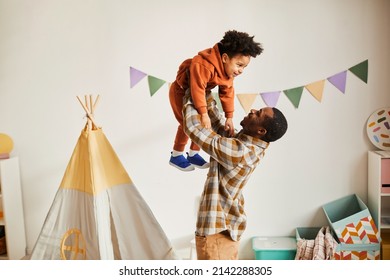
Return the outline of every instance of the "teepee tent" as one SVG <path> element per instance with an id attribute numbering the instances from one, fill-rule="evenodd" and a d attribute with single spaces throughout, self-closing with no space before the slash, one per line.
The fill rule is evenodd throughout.
<path id="1" fill-rule="evenodd" d="M 70 259 L 109 259 L 131 259 L 144 260 L 155 259 L 159 260 L 168 259 L 177 259 L 170 243 L 161 227 L 148 206 L 136 188 L 103 132 L 96 124 L 93 115 L 99 96 L 94 101 L 92 96 L 85 96 L 85 104 L 77 96 L 87 115 L 87 123 L 82 131 L 67 167 L 61 183 L 50 208 L 32 253 L 31 259 L 49 260 Z"/>

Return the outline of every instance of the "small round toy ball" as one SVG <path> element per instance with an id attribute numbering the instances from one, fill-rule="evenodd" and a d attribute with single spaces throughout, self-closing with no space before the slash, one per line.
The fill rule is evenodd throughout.
<path id="1" fill-rule="evenodd" d="M 374 146 L 381 150 L 390 150 L 390 108 L 381 108 L 372 113 L 367 122 L 367 133 L 368 137 Z"/>
<path id="2" fill-rule="evenodd" d="M 0 154 L 8 154 L 12 151 L 14 146 L 12 138 L 6 134 L 2 133 L 0 133 Z"/>

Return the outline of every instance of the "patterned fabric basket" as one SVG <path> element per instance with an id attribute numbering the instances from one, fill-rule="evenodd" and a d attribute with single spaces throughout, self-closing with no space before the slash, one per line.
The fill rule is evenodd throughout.
<path id="1" fill-rule="evenodd" d="M 331 202 L 322 206 L 328 221 L 333 230 L 336 234 L 341 243 L 352 244 L 371 244 L 373 243 L 380 244 L 381 241 L 380 234 L 370 213 L 367 207 L 357 195 L 350 195 Z"/>
<path id="2" fill-rule="evenodd" d="M 331 227 L 337 237 L 339 244 L 336 249 L 334 256 L 335 259 L 340 260 L 376 260 L 380 259 L 380 247 L 381 239 L 380 234 L 370 213 L 368 208 L 360 198 L 355 194 L 346 196 L 326 204 L 323 207 L 324 212 Z"/>
<path id="3" fill-rule="evenodd" d="M 324 228 L 316 227 L 300 227 L 296 228 L 297 250 L 297 254 L 295 259 L 303 260 L 320 259 L 345 260 L 380 260 L 380 243 L 358 244 L 348 244 L 340 242 L 333 232 L 332 235 L 335 239 L 332 241 L 329 240 L 329 236 L 325 235 L 325 239 L 321 231 Z"/>

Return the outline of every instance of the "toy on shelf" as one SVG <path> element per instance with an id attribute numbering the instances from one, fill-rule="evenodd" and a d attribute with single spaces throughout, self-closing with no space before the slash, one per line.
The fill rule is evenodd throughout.
<path id="1" fill-rule="evenodd" d="M 8 159 L 13 148 L 14 147 L 12 138 L 6 134 L 2 133 L 0 133 L 0 159 Z"/>
<path id="2" fill-rule="evenodd" d="M 374 145 L 381 150 L 390 151 L 390 107 L 384 108 L 379 109 L 372 113 L 367 122 L 367 133 L 368 137 L 372 143 Z"/>

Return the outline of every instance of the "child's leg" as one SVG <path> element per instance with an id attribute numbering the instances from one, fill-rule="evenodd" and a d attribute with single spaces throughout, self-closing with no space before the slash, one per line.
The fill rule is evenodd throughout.
<path id="1" fill-rule="evenodd" d="M 188 136 L 184 133 L 183 126 L 183 118 L 182 113 L 184 92 L 176 82 L 174 82 L 171 86 L 169 92 L 169 98 L 171 106 L 172 109 L 175 117 L 179 124 L 176 134 L 174 142 L 173 150 L 181 152 L 183 152 L 186 145 L 188 141 Z"/>
<path id="2" fill-rule="evenodd" d="M 190 150 L 195 152 L 195 153 L 200 151 L 200 147 L 195 143 L 192 141 L 191 140 Z"/>
<path id="3" fill-rule="evenodd" d="M 184 90 L 179 87 L 175 81 L 171 86 L 169 92 L 169 98 L 172 109 L 175 117 L 179 124 L 176 134 L 174 142 L 173 150 L 171 153 L 169 164 L 183 171 L 190 171 L 194 170 L 194 166 L 192 166 L 190 162 L 183 156 L 183 152 L 189 138 L 184 132 L 183 127 L 183 121 L 182 110 L 183 104 Z"/>

